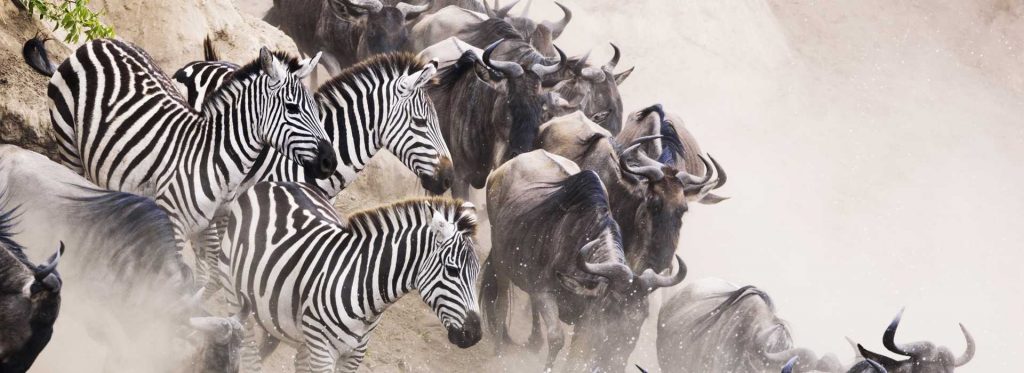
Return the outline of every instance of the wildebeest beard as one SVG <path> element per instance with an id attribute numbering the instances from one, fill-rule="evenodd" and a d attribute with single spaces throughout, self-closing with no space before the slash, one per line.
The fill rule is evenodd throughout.
<path id="1" fill-rule="evenodd" d="M 610 199 L 614 202 L 613 213 L 622 230 L 624 252 L 628 265 L 632 270 L 641 272 L 645 269 L 650 268 L 658 272 L 670 267 L 679 237 L 679 233 L 682 223 L 681 219 L 668 211 L 651 191 L 631 191 L 626 188 L 612 186 L 609 191 Z"/>
<path id="2" fill-rule="evenodd" d="M 357 24 L 354 35 L 362 35 L 362 43 L 360 52 L 365 52 L 367 57 L 376 54 L 400 51 L 408 41 L 408 30 L 404 25 L 405 19 L 401 11 L 393 7 L 384 7 L 380 12 L 368 14 L 365 20 Z"/>

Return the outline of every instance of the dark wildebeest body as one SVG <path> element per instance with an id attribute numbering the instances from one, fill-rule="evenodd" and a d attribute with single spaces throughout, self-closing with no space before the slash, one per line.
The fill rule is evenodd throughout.
<path id="1" fill-rule="evenodd" d="M 535 315 L 531 345 L 539 349 L 541 327 L 546 330 L 548 338 L 547 366 L 551 367 L 564 342 L 560 322 L 576 324 L 571 355 L 587 362 L 574 365 L 571 371 L 588 371 L 592 369 L 622 370 L 625 366 L 625 356 L 601 354 L 600 345 L 589 345 L 587 341 L 605 341 L 606 345 L 634 344 L 639 332 L 639 324 L 619 322 L 637 313 L 632 308 L 639 303 L 630 298 L 645 298 L 652 289 L 677 284 L 686 274 L 680 259 L 680 269 L 674 277 L 661 276 L 648 269 L 638 278 L 624 264 L 617 227 L 611 216 L 606 194 L 599 178 L 593 171 L 581 171 L 570 160 L 539 150 L 517 156 L 494 171 L 488 179 L 487 202 L 494 229 L 491 254 L 485 263 L 482 301 L 489 325 L 499 346 L 508 342 L 506 323 L 510 286 L 515 285 L 529 294 Z"/>
<path id="2" fill-rule="evenodd" d="M 454 36 L 477 48 L 483 48 L 501 39 L 522 39 L 539 53 L 528 60 L 513 58 L 512 46 L 504 46 L 495 52 L 498 59 L 525 63 L 534 63 L 539 56 L 555 54 L 553 42 L 562 32 L 572 17 L 572 13 L 565 7 L 558 3 L 564 14 L 563 19 L 554 22 L 546 21 L 538 23 L 526 17 L 525 13 L 518 17 L 508 15 L 511 6 L 483 12 L 473 11 L 455 6 L 445 7 L 423 18 L 411 29 L 410 44 L 413 50 L 420 51 L 445 39 Z"/>
<path id="3" fill-rule="evenodd" d="M 9 373 L 26 372 L 32 365 L 38 355 L 49 342 L 60 307 L 61 299 L 60 292 L 62 283 L 59 275 L 55 270 L 63 245 L 45 264 L 37 266 L 30 262 L 19 244 L 11 239 L 17 212 L 15 208 L 10 208 L 3 201 L 4 193 L 0 192 L 0 253 L 0 372 Z"/>
<path id="4" fill-rule="evenodd" d="M 903 311 L 901 310 L 887 328 L 883 335 L 883 345 L 890 351 L 908 358 L 901 360 L 897 360 L 865 349 L 861 345 L 857 345 L 861 356 L 876 362 L 885 368 L 890 373 L 951 373 L 957 368 L 966 364 L 972 360 L 976 349 L 974 339 L 964 326 L 960 324 L 961 330 L 966 340 L 966 351 L 961 355 L 955 358 L 949 348 L 924 341 L 920 342 L 902 343 L 895 342 L 895 335 L 902 317 Z"/>
<path id="5" fill-rule="evenodd" d="M 490 60 L 490 54 L 500 41 L 484 51 L 482 65 L 474 52 L 464 53 L 457 63 L 439 71 L 438 83 L 429 89 L 430 96 L 437 110 L 443 136 L 451 151 L 456 174 L 452 188 L 454 196 L 465 197 L 469 187 L 482 188 L 491 169 L 511 158 L 532 149 L 537 131 L 545 113 L 545 108 L 555 104 L 551 97 L 541 92 L 540 85 L 542 76 L 558 69 L 558 65 L 548 66 L 538 64 L 522 65 L 511 62 Z"/>
<path id="6" fill-rule="evenodd" d="M 691 283 L 664 303 L 659 313 L 657 341 L 658 360 L 662 370 L 682 373 L 719 372 L 751 373 L 758 372 L 776 372 L 794 356 L 799 357 L 794 368 L 795 372 L 821 371 L 828 372 L 837 372 L 841 369 L 837 359 L 829 354 L 819 359 L 811 350 L 795 347 L 787 323 L 776 315 L 773 303 L 766 293 L 752 286 L 738 287 L 718 279 L 702 279 Z"/>
<path id="7" fill-rule="evenodd" d="M 408 43 L 408 33 L 407 20 L 414 19 L 427 10 L 430 4 L 412 5 L 402 2 L 386 5 L 378 0 L 275 0 L 274 5 L 264 17 L 265 21 L 279 28 L 295 40 L 300 52 L 310 56 L 320 51 L 325 52 L 323 62 L 332 76 L 337 74 L 344 68 L 375 54 L 405 50 Z"/>

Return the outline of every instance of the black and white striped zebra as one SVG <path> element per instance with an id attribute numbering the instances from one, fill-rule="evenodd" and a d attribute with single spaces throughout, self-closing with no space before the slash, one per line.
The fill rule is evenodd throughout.
<path id="1" fill-rule="evenodd" d="M 299 350 L 295 363 L 296 372 L 356 371 L 363 358 L 369 335 L 388 306 L 410 291 L 416 289 L 447 329 L 449 341 L 463 348 L 474 345 L 482 337 L 475 285 L 479 269 L 473 236 L 477 225 L 474 206 L 459 200 L 440 198 L 414 199 L 340 217 L 323 194 L 305 183 L 265 182 L 257 184 L 240 196 L 232 205 L 223 241 L 218 281 L 238 300 L 252 305 L 257 323 L 272 336 L 295 346 Z M 251 350 L 247 356 L 255 358 Z"/>
<path id="2" fill-rule="evenodd" d="M 338 170 L 331 178 L 321 181 L 306 178 L 302 169 L 286 158 L 272 151 L 261 156 L 259 169 L 253 177 L 256 181 L 303 181 L 315 184 L 329 196 L 333 197 L 353 181 L 378 150 L 385 148 L 394 154 L 419 177 L 422 186 L 433 194 L 443 194 L 451 185 L 453 170 L 450 153 L 441 133 L 433 103 L 422 88 L 432 79 L 436 72 L 436 62 L 427 63 L 409 53 L 393 53 L 374 56 L 344 71 L 320 87 L 314 97 L 320 107 L 321 119 L 339 157 Z M 236 69 L 232 63 L 220 61 L 201 61 L 190 63 L 175 73 L 173 78 L 183 86 L 191 106 L 202 107 L 205 97 Z M 216 58 L 207 42 L 207 59 Z"/>
<path id="3" fill-rule="evenodd" d="M 60 65 L 49 84 L 50 109 L 62 163 L 103 188 L 139 194 L 153 198 L 169 212 L 179 243 L 196 238 L 195 234 L 207 228 L 219 207 L 234 196 L 262 150 L 272 147 L 301 164 L 309 175 L 325 179 L 336 167 L 336 156 L 319 121 L 319 111 L 309 91 L 301 82 L 315 67 L 319 56 L 301 62 L 282 53 L 261 49 L 259 58 L 234 72 L 211 94 L 198 112 L 189 107 L 177 90 L 143 50 L 122 41 L 104 39 L 86 43 Z M 197 260 L 197 271 L 202 276 L 205 260 Z M 197 251 L 197 259 L 205 254 Z"/>

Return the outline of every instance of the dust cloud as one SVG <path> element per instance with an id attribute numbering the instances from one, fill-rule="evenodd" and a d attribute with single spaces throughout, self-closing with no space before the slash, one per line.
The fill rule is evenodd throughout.
<path id="1" fill-rule="evenodd" d="M 574 11 L 574 19 L 556 44 L 575 55 L 594 47 L 591 62 L 610 57 L 609 40 L 623 48 L 619 70 L 635 65 L 637 69 L 621 88 L 627 112 L 658 102 L 682 116 L 703 145 L 728 170 L 730 180 L 722 193 L 734 198 L 715 206 L 694 206 L 686 218 L 679 251 L 690 267 L 690 278 L 719 277 L 737 284 L 753 284 L 771 293 L 780 315 L 791 323 L 797 345 L 835 354 L 846 364 L 854 354 L 843 338 L 847 336 L 878 351 L 883 328 L 902 306 L 908 307 L 898 337 L 903 340 L 929 340 L 961 353 L 965 344 L 956 323 L 963 322 L 978 341 L 978 353 L 960 372 L 1020 371 L 1023 367 L 1015 359 L 1024 348 L 1022 243 L 1024 239 L 1024 177 L 1020 173 L 1024 147 L 1024 3 L 1008 0 L 891 2 L 883 0 L 835 2 L 561 0 Z M 367 365 L 387 361 L 390 352 L 409 355 L 394 365 L 424 367 L 417 360 L 431 360 L 431 368 L 453 371 L 476 371 L 478 359 L 455 358 L 444 368 L 446 358 L 412 344 L 434 345 L 457 357 L 492 353 L 489 339 L 469 350 L 456 350 L 423 330 L 440 329 L 418 299 L 407 299 L 386 315 L 371 344 Z M 657 372 L 651 324 L 631 360 Z M 557 7 L 545 0 L 536 0 L 531 15 L 540 20 L 560 17 Z M 242 1 L 241 9 L 261 15 L 271 1 Z M 648 324 L 657 318 L 657 299 Z M 290 370 L 283 357 L 275 366 Z"/>

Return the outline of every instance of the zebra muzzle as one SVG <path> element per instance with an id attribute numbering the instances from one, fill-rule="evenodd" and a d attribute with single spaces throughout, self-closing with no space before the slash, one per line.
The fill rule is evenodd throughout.
<path id="1" fill-rule="evenodd" d="M 461 328 L 448 327 L 448 337 L 450 342 L 461 348 L 467 348 L 476 344 L 482 337 L 481 321 L 479 315 L 475 312 L 470 312 L 467 316 Z"/>
<path id="2" fill-rule="evenodd" d="M 338 163 L 335 151 L 332 145 L 329 141 L 324 140 L 317 143 L 317 153 L 314 158 L 304 164 L 304 171 L 309 175 L 317 179 L 327 179 L 336 171 Z"/>

